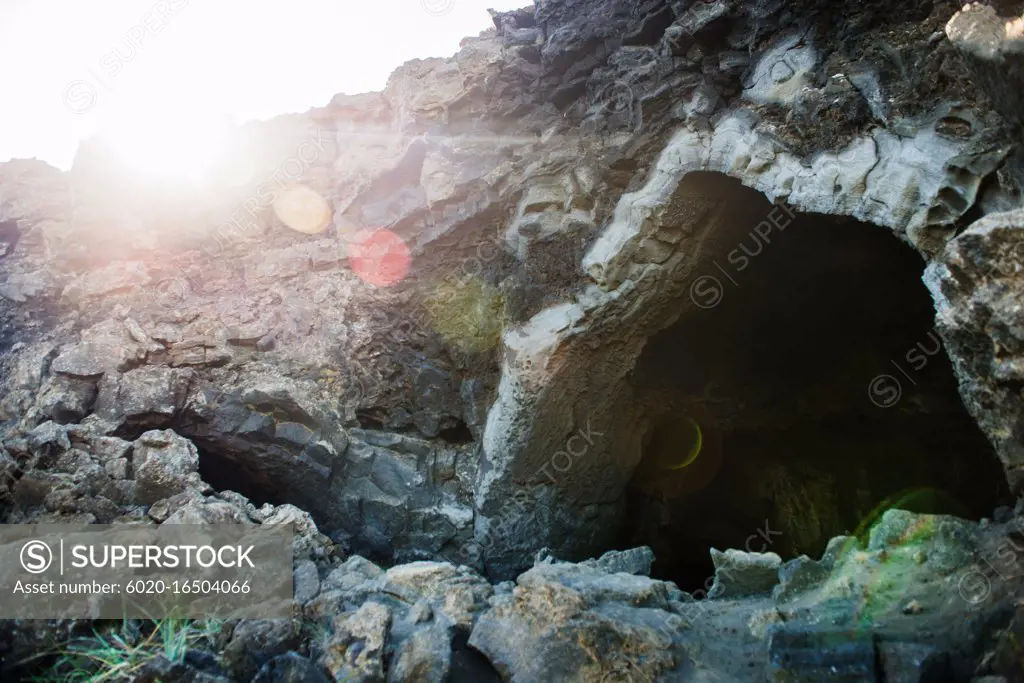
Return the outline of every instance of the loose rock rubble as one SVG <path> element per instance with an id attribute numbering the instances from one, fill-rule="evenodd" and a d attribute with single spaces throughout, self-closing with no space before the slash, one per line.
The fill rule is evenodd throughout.
<path id="1" fill-rule="evenodd" d="M 511 582 L 493 584 L 468 566 L 424 560 L 385 568 L 354 554 L 322 534 L 308 514 L 291 505 L 257 507 L 238 492 L 215 492 L 197 476 L 195 446 L 170 430 L 146 432 L 133 441 L 89 434 L 84 428 L 46 422 L 24 439 L 3 442 L 11 485 L 3 510 L 7 522 L 199 523 L 292 524 L 294 529 L 294 618 L 289 621 L 234 621 L 225 626 L 209 673 L 196 663 L 166 664 L 161 681 L 274 680 L 449 681 L 731 680 L 816 681 L 837 667 L 856 680 L 967 680 L 971 675 L 1008 670 L 999 660 L 1013 629 L 1012 595 L 1023 587 L 1015 569 L 1024 528 L 1024 509 L 1001 513 L 1003 522 L 972 523 L 953 517 L 889 510 L 862 542 L 853 537 L 836 537 L 818 561 L 804 556 L 783 562 L 777 554 L 711 550 L 716 569 L 711 591 L 701 600 L 669 582 L 648 577 L 654 557 L 649 548 L 616 551 L 579 563 L 561 561 L 546 551 L 538 553 L 534 566 Z M 7 622 L 2 641 L 9 672 L 44 637 L 68 637 L 65 623 Z M 45 470 L 30 467 L 44 460 L 53 463 Z"/>

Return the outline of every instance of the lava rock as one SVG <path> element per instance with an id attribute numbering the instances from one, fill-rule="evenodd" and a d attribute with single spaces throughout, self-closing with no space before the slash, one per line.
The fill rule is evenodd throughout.
<path id="1" fill-rule="evenodd" d="M 877 646 L 880 665 L 884 673 L 884 680 L 888 683 L 943 683 L 951 679 L 952 673 L 949 667 L 947 655 L 932 646 L 914 643 L 894 642 L 880 642 Z"/>
<path id="2" fill-rule="evenodd" d="M 415 681 L 425 683 L 446 683 L 450 672 L 452 649 L 449 629 L 439 624 L 432 625 L 415 629 L 411 636 L 405 639 L 396 650 L 389 664 L 387 679 L 388 683 L 403 683 L 407 681 Z"/>
<path id="3" fill-rule="evenodd" d="M 331 674 L 335 680 L 349 680 L 364 683 L 379 683 L 384 681 L 385 648 L 391 624 L 392 614 L 388 607 L 375 603 L 366 603 L 354 613 L 335 617 L 333 621 L 333 632 L 325 647 L 320 662 Z"/>
<path id="4" fill-rule="evenodd" d="M 52 371 L 75 377 L 89 378 L 101 376 L 106 372 L 116 368 L 116 362 L 111 361 L 118 356 L 114 353 L 115 348 L 95 344 L 85 343 L 66 348 L 54 361 L 51 367 Z"/>
<path id="5" fill-rule="evenodd" d="M 660 603 L 668 607 L 667 588 L 648 578 L 626 574 L 608 574 L 589 566 L 544 563 L 520 576 L 512 593 L 497 594 L 489 600 L 490 608 L 480 616 L 472 630 L 468 644 L 487 658 L 504 680 L 541 681 L 555 680 L 576 681 L 600 680 L 627 666 L 625 652 L 642 652 L 646 655 L 632 663 L 632 672 L 637 678 L 655 680 L 673 670 L 686 658 L 672 635 L 681 618 L 657 607 Z M 616 643 L 615 652 L 602 651 L 600 658 L 589 654 L 600 643 Z"/>
<path id="6" fill-rule="evenodd" d="M 770 593 L 779 581 L 779 572 L 782 562 L 780 557 L 774 553 L 750 553 L 733 549 L 722 552 L 713 548 L 710 552 L 715 568 L 714 584 L 708 592 L 708 599 L 741 597 L 763 593 Z"/>
<path id="7" fill-rule="evenodd" d="M 928 562 L 941 571 L 953 571 L 969 563 L 973 557 L 971 537 L 977 524 L 948 515 L 921 515 L 903 510 L 893 509 L 885 512 L 879 522 L 870 531 L 867 550 L 877 551 L 889 548 L 904 548 L 919 547 L 926 551 Z"/>
<path id="8" fill-rule="evenodd" d="M 874 638 L 869 634 L 802 627 L 775 627 L 770 629 L 768 645 L 768 681 L 775 683 L 876 683 L 878 676 Z"/>
<path id="9" fill-rule="evenodd" d="M 195 671 L 187 665 L 179 662 L 173 662 L 163 655 L 158 655 L 144 662 L 135 675 L 134 680 L 140 683 L 193 683 L 195 676 Z"/>
<path id="10" fill-rule="evenodd" d="M 652 549 L 646 546 L 620 551 L 609 551 L 597 559 L 587 560 L 581 563 L 607 573 L 625 573 L 644 576 L 650 575 L 655 558 Z"/>
<path id="11" fill-rule="evenodd" d="M 293 574 L 294 594 L 294 600 L 300 604 L 304 604 L 315 597 L 320 589 L 320 581 L 316 564 L 309 560 L 304 560 L 296 564 Z"/>
<path id="12" fill-rule="evenodd" d="M 428 562 L 415 562 L 389 569 L 384 575 L 383 580 L 388 589 L 414 603 L 419 599 L 426 599 L 437 612 L 443 613 L 455 624 L 467 629 L 471 628 L 479 614 L 485 609 L 492 590 L 487 582 L 466 567 L 456 567 L 450 563 Z"/>
<path id="13" fill-rule="evenodd" d="M 226 669 L 234 680 L 251 680 L 264 665 L 276 657 L 298 648 L 301 642 L 299 631 L 291 621 L 281 620 L 243 620 L 235 624 L 230 637 L 222 653 L 222 660 Z"/>
<path id="14" fill-rule="evenodd" d="M 97 383 L 92 380 L 54 374 L 45 381 L 36 399 L 40 411 L 45 415 L 60 423 L 70 423 L 79 421 L 91 413 L 94 407 L 98 394 Z"/>
<path id="15" fill-rule="evenodd" d="M 188 490 L 192 488 L 200 489 L 204 486 L 198 475 L 199 457 L 197 449 L 190 441 L 170 430 L 145 432 L 135 443 L 133 460 L 136 484 L 136 495 L 140 503 L 147 504 Z"/>
<path id="16" fill-rule="evenodd" d="M 778 602 L 783 602 L 793 599 L 799 595 L 820 585 L 829 578 L 829 570 L 819 562 L 812 560 L 806 554 L 786 562 L 778 569 L 778 584 L 773 591 L 773 599 Z"/>
<path id="17" fill-rule="evenodd" d="M 194 371 L 155 366 L 145 366 L 120 374 L 107 375 L 101 380 L 96 405 L 96 413 L 119 426 L 129 421 L 136 427 L 163 427 L 183 407 L 188 387 L 194 376 Z"/>
<path id="18" fill-rule="evenodd" d="M 233 504 L 217 499 L 195 495 L 191 497 L 164 520 L 164 524 L 246 524 L 250 521 L 244 510 Z M 151 509 L 150 516 L 153 514 Z"/>
<path id="19" fill-rule="evenodd" d="M 58 454 L 71 448 L 71 443 L 65 427 L 51 421 L 47 421 L 34 428 L 27 436 L 28 445 L 38 454 L 52 462 Z"/>
<path id="20" fill-rule="evenodd" d="M 323 670 L 310 660 L 296 653 L 287 653 L 276 657 L 264 664 L 252 681 L 252 683 L 331 683 L 329 679 Z"/>

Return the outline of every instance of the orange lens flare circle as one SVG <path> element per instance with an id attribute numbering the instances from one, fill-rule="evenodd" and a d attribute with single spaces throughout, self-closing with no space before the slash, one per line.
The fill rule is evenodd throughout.
<path id="1" fill-rule="evenodd" d="M 322 233 L 331 223 L 332 213 L 329 204 L 320 194 L 308 187 L 301 185 L 296 185 L 285 189 L 273 202 L 273 210 L 278 219 L 290 228 L 298 232 L 306 234 L 315 234 Z"/>

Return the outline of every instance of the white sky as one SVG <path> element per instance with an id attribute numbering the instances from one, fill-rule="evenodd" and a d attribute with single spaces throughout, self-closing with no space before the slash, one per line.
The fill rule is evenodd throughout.
<path id="1" fill-rule="evenodd" d="M 485 8 L 510 9 L 531 4 L 531 0 L 95 0 L 0 0 L 0 160 L 36 157 L 64 169 L 69 167 L 79 140 L 129 117 L 153 122 L 155 135 L 174 118 L 230 116 L 238 122 L 325 105 L 336 92 L 356 93 L 382 89 L 394 68 L 409 59 L 454 55 L 461 40 L 493 25 Z"/>

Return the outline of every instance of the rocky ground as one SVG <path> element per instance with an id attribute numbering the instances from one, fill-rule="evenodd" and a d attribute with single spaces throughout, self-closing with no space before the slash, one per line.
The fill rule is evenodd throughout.
<path id="1" fill-rule="evenodd" d="M 326 106 L 237 129 L 231 162 L 205 187 L 156 185 L 118 165 L 100 138 L 83 145 L 69 173 L 24 160 L 0 164 L 0 457 L 2 522 L 295 524 L 295 619 L 194 625 L 177 657 L 146 657 L 136 680 L 187 681 L 877 681 L 1021 681 L 1018 559 L 1024 547 L 1024 509 L 1011 504 L 1024 490 L 1022 277 L 1021 2 L 960 4 L 938 0 L 908 2 L 539 0 L 532 7 L 501 14 L 452 58 L 412 61 L 395 72 L 383 92 L 336 97 Z M 4 680 L 66 665 L 47 654 L 93 636 L 86 622 L 11 623 L 3 627 Z M 916 487 L 929 488 L 929 512 L 896 510 Z M 152 643 L 150 625 L 98 625 L 128 631 L 127 642 Z M 714 573 L 701 587 L 679 570 Z"/>
<path id="2" fill-rule="evenodd" d="M 132 680 L 173 682 L 258 681 L 808 681 L 1017 681 L 1024 673 L 1018 638 L 1023 636 L 1018 597 L 1024 584 L 1020 562 L 1024 547 L 1024 508 L 996 510 L 996 519 L 973 523 L 956 518 L 889 510 L 864 538 L 834 537 L 820 560 L 803 556 L 783 562 L 776 553 L 710 550 L 716 567 L 703 589 L 688 594 L 673 583 L 649 578 L 654 556 L 648 547 L 608 552 L 599 558 L 573 564 L 539 551 L 531 568 L 513 580 L 494 584 L 467 565 L 422 560 L 385 568 L 352 553 L 320 532 L 309 515 L 292 505 L 255 505 L 235 492 L 215 492 L 199 478 L 196 446 L 172 431 L 148 431 L 133 441 L 93 434 L 86 428 L 46 422 L 25 438 L 5 440 L 5 521 L 12 523 L 95 521 L 125 524 L 294 524 L 294 617 L 290 620 L 245 620 L 220 623 L 174 662 L 157 652 L 142 661 Z M 96 623 L 5 621 L 1 643 L 5 679 L 36 674 L 54 661 L 37 656 L 49 647 L 56 653 L 89 636 Z M 761 536 L 777 534 L 767 526 Z"/>

